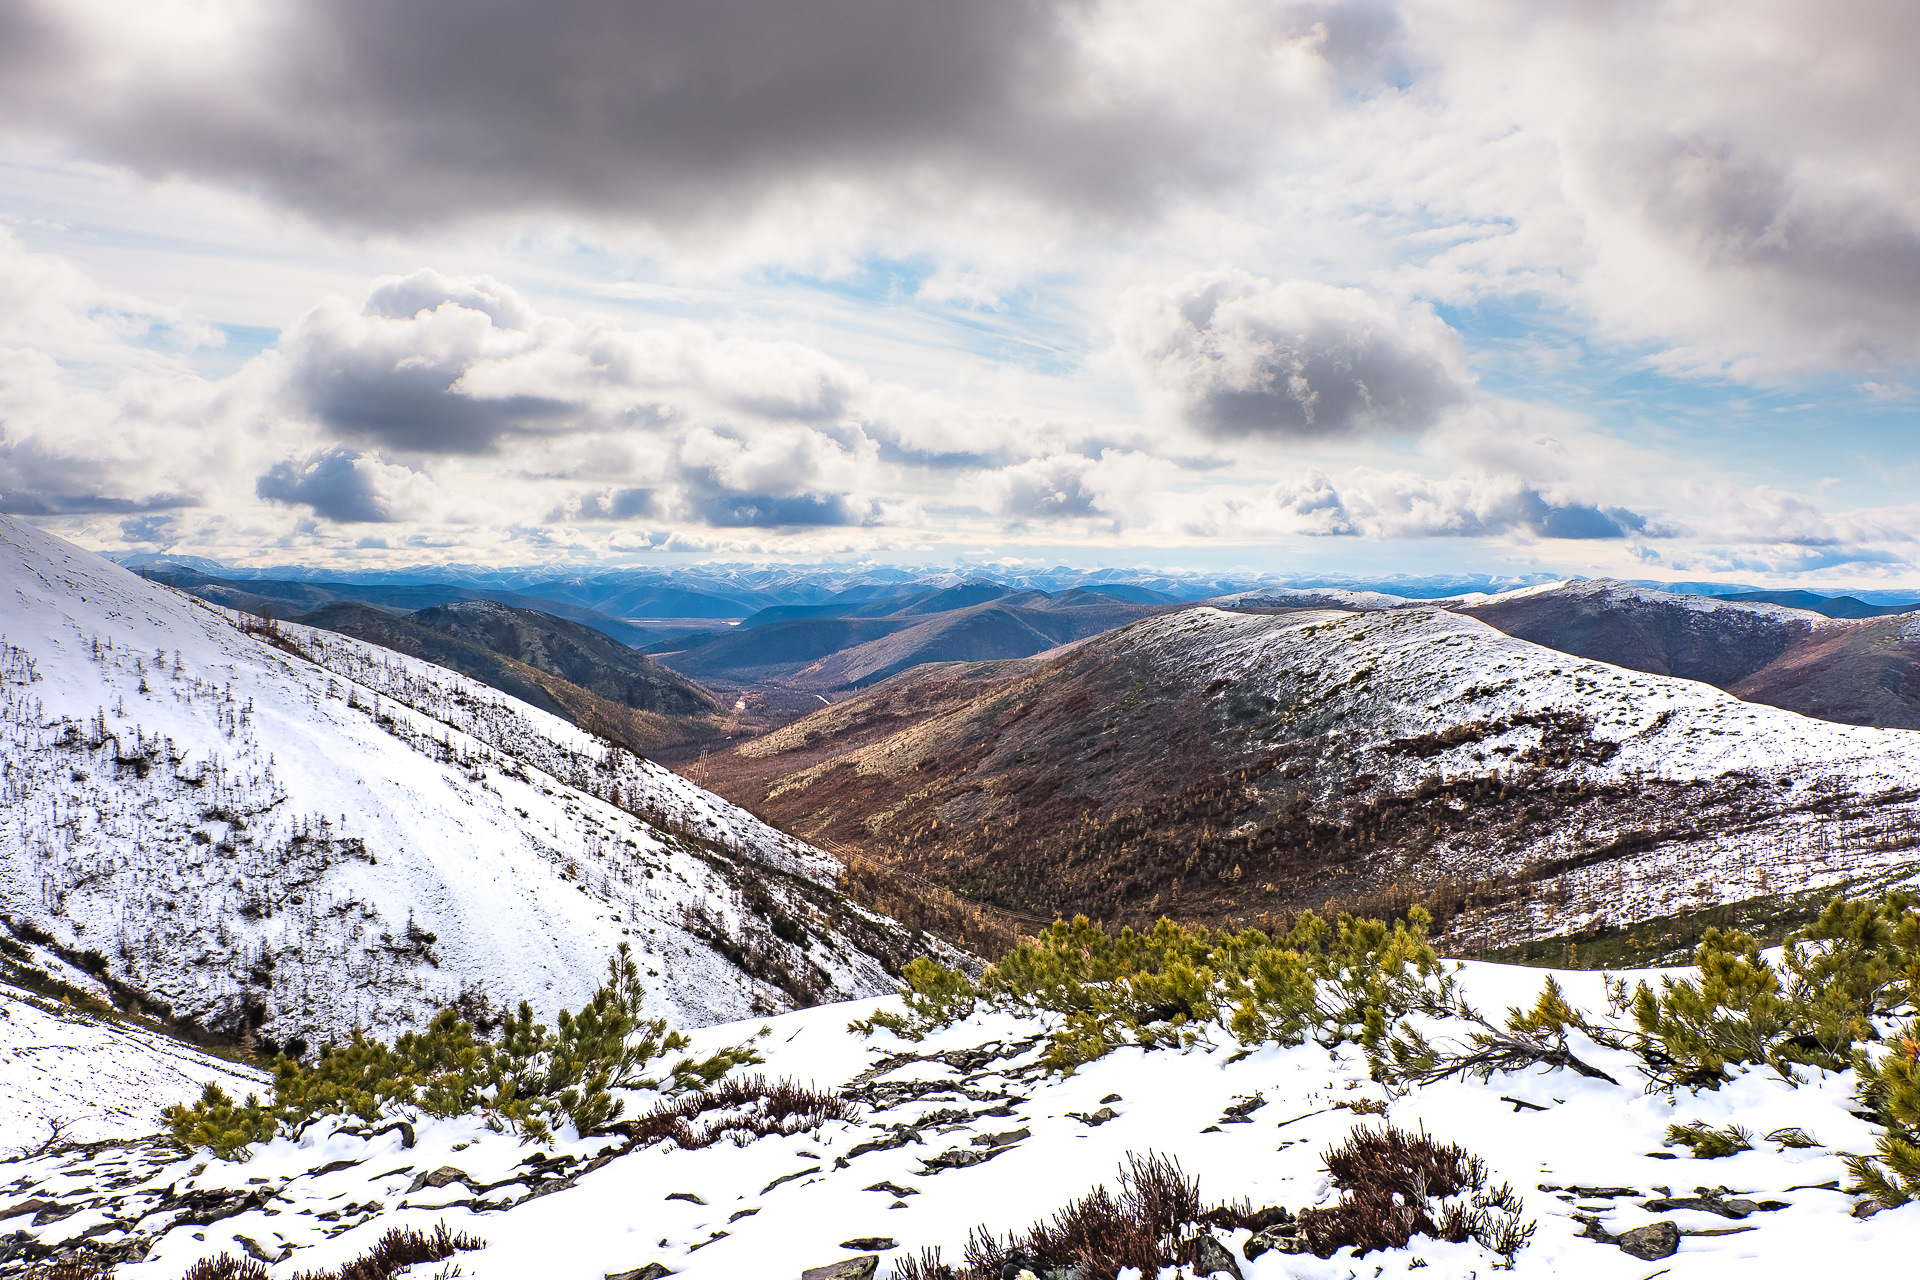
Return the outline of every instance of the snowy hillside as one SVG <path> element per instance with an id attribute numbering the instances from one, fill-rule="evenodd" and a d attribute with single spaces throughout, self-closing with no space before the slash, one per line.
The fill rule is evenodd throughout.
<path id="1" fill-rule="evenodd" d="M 1492 910 L 1514 933 L 1572 931 L 1604 918 L 1620 925 L 1696 906 L 1877 876 L 1909 877 L 1920 867 L 1920 732 L 1839 725 L 1740 700 L 1699 682 L 1660 677 L 1563 655 L 1439 608 L 1367 613 L 1326 611 L 1264 616 L 1199 609 L 1137 625 L 1117 647 L 1152 653 L 1156 669 L 1179 674 L 1185 685 L 1231 686 L 1264 695 L 1272 712 L 1243 726 L 1243 750 L 1257 751 L 1324 734 L 1339 740 L 1309 782 L 1320 804 L 1378 805 L 1389 797 L 1421 794 L 1458 812 L 1471 807 L 1470 785 L 1517 781 L 1558 810 L 1503 831 L 1436 829 L 1419 861 L 1420 870 L 1495 876 L 1531 864 L 1541 887 L 1532 900 Z"/>
<path id="2" fill-rule="evenodd" d="M 544 1013 L 582 1002 L 618 943 L 631 943 L 662 1013 L 696 1025 L 886 989 L 885 967 L 912 954 L 903 929 L 846 903 L 832 888 L 839 864 L 670 772 L 457 674 L 332 634 L 294 627 L 249 635 L 234 615 L 151 583 L 32 527 L 0 517 L 0 726 L 5 773 L 0 800 L 0 908 L 40 963 L 77 985 L 99 985 L 121 1003 L 283 1043 L 409 1023 L 454 999 L 472 1011 L 530 1000 Z"/>
<path id="3" fill-rule="evenodd" d="M 1819 1075 L 1796 1089 L 1759 1067 L 1714 1092 L 1645 1092 L 1632 1055 L 1578 1040 L 1580 1057 L 1622 1083 L 1538 1070 L 1437 1084 L 1396 1099 L 1371 1081 L 1355 1049 L 1268 1045 L 1246 1052 L 1205 1039 L 1188 1050 L 1122 1048 L 1066 1077 L 1039 1068 L 1040 1025 L 1004 1012 L 981 1012 L 919 1043 L 850 1034 L 845 1023 L 891 1000 L 818 1008 L 699 1033 L 701 1050 L 757 1035 L 767 1073 L 841 1093 L 859 1112 L 811 1131 L 695 1150 L 609 1138 L 563 1141 L 548 1154 L 468 1120 L 417 1120 L 411 1133 L 320 1123 L 298 1142 L 280 1138 L 232 1164 L 142 1141 L 0 1163 L 17 1232 L 0 1247 L 44 1252 L 81 1239 L 125 1257 L 116 1280 L 176 1280 L 198 1259 L 222 1253 L 273 1259 L 272 1276 L 337 1265 L 365 1253 L 388 1228 L 445 1225 L 486 1242 L 456 1259 L 466 1280 L 594 1280 L 617 1275 L 784 1279 L 853 1256 L 878 1254 L 877 1280 L 930 1246 L 957 1263 L 976 1223 L 998 1234 L 1022 1230 L 1115 1177 L 1130 1155 L 1167 1155 L 1198 1180 L 1202 1200 L 1301 1209 L 1333 1198 L 1320 1158 L 1357 1126 L 1389 1122 L 1484 1156 L 1490 1181 L 1511 1183 L 1536 1231 L 1516 1259 L 1516 1276 L 1615 1280 L 1803 1277 L 1831 1272 L 1902 1275 L 1920 1243 L 1920 1202 L 1858 1218 L 1840 1152 L 1871 1149 L 1874 1131 L 1854 1114 L 1851 1073 Z M 1355 1276 L 1463 1280 L 1495 1274 L 1502 1260 L 1480 1245 L 1426 1239 L 1365 1255 L 1265 1252 L 1246 1258 L 1249 1231 L 1219 1232 L 1243 1280 L 1348 1280 Z M 1725 1159 L 1697 1159 L 1667 1142 L 1668 1125 L 1698 1121 L 1786 1135 Z M 1531 1002 L 1542 972 L 1469 964 L 1461 977 L 1468 996 L 1484 1009 Z M 1649 1262 L 1604 1239 L 1670 1222 L 1678 1251 Z M 1557 974 L 1576 1004 L 1604 1005 L 1599 974 Z"/>

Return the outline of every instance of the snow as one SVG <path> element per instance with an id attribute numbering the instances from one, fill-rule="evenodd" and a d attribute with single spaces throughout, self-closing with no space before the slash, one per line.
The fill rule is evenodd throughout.
<path id="1" fill-rule="evenodd" d="M 67 1141 L 86 1142 L 152 1134 L 162 1106 L 197 1101 L 206 1083 L 216 1083 L 233 1096 L 267 1092 L 271 1080 L 265 1072 L 208 1056 L 146 1028 L 124 1022 L 115 1024 L 56 1002 L 0 986 L 0 1092 L 0 1152 L 45 1143 L 57 1128 Z"/>
<path id="2" fill-rule="evenodd" d="M 757 1070 L 867 1097 L 862 1117 L 809 1133 L 686 1152 L 661 1144 L 620 1155 L 567 1188 L 531 1198 L 521 1182 L 478 1193 L 507 1207 L 474 1209 L 468 1185 L 406 1192 L 417 1173 L 453 1164 L 479 1187 L 524 1173 L 528 1149 L 469 1120 L 421 1120 L 412 1150 L 393 1132 L 369 1139 L 317 1126 L 300 1143 L 281 1138 L 234 1164 L 142 1147 L 49 1155 L 0 1166 L 14 1188 L 82 1205 L 79 1214 L 33 1230 L 51 1244 L 107 1222 L 108 1206 L 95 1191 L 112 1161 L 120 1217 L 138 1217 L 166 1189 L 271 1189 L 270 1203 L 208 1225 L 167 1227 L 171 1214 L 153 1214 L 138 1229 L 158 1238 L 147 1261 L 121 1268 L 122 1280 L 173 1280 L 200 1256 L 241 1250 L 240 1235 L 287 1257 L 269 1269 L 276 1278 L 356 1257 L 390 1226 L 447 1224 L 488 1242 L 456 1260 L 470 1280 L 537 1276 L 585 1280 L 659 1261 L 686 1280 L 790 1276 L 852 1253 L 840 1242 L 873 1235 L 896 1239 L 889 1261 L 935 1244 L 956 1261 L 973 1226 L 1018 1231 L 1114 1177 L 1129 1153 L 1171 1154 L 1199 1182 L 1203 1199 L 1305 1207 L 1331 1198 L 1319 1157 L 1357 1125 L 1379 1122 L 1351 1106 L 1384 1103 L 1391 1123 L 1462 1144 L 1487 1160 L 1493 1180 L 1511 1182 L 1539 1227 L 1516 1275 L 1639 1280 L 1664 1268 L 1674 1277 L 1800 1277 L 1840 1266 L 1897 1274 L 1920 1242 L 1920 1203 L 1856 1220 L 1853 1197 L 1823 1185 L 1846 1179 L 1840 1152 L 1869 1148 L 1873 1131 L 1850 1112 L 1851 1072 L 1789 1085 L 1762 1068 L 1708 1094 L 1647 1092 L 1632 1057 L 1579 1039 L 1575 1052 L 1622 1082 L 1615 1086 L 1560 1070 L 1439 1084 L 1395 1100 L 1371 1081 L 1353 1049 L 1265 1046 L 1243 1056 L 1229 1040 L 1184 1051 L 1121 1049 L 1065 1078 L 1037 1071 L 1039 1022 L 984 1011 L 917 1044 L 849 1033 L 847 1020 L 891 1003 L 892 997 L 821 1007 L 696 1032 L 700 1052 L 753 1037 L 769 1061 Z M 1409 1249 L 1327 1259 L 1270 1253 L 1241 1266 L 1248 1280 L 1342 1280 L 1362 1274 L 1484 1278 L 1499 1260 L 1478 1246 L 1417 1239 Z M 1794 1151 L 1766 1141 L 1735 1157 L 1702 1162 L 1661 1144 L 1670 1123 L 1738 1121 L 1758 1135 L 1793 1124 L 1825 1145 Z M 1591 1212 L 1613 1233 L 1667 1218 L 1687 1233 L 1676 1256 L 1650 1264 L 1582 1236 L 1581 1212 Z M 1531 1000 L 1543 972 L 1469 963 L 1459 977 L 1471 1000 L 1487 1011 Z M 1645 1210 L 1643 1200 L 1699 1185 L 1786 1204 L 1736 1222 L 1692 1209 Z M 928 1173 L 925 1158 L 1020 1128 L 1031 1131 L 983 1164 Z M 968 1112 L 968 1119 L 923 1127 L 916 1143 L 854 1155 L 854 1148 L 939 1110 Z M 1600 974 L 1556 974 L 1575 1004 L 1601 1005 Z M 901 1080 L 932 1081 L 935 1093 L 889 1099 L 870 1090 Z M 589 1159 L 609 1142 L 565 1135 L 554 1154 Z M 1257 1094 L 1265 1099 L 1245 1123 L 1218 1124 L 1227 1105 Z M 997 1057 L 968 1070 L 938 1056 L 982 1047 Z M 1118 1118 L 1092 1128 L 1068 1113 L 1093 1113 L 1113 1093 Z M 1561 1187 L 1629 1187 L 1631 1195 L 1594 1197 Z M 885 1181 L 915 1191 L 906 1197 L 871 1188 Z"/>
<path id="3" fill-rule="evenodd" d="M 585 1001 L 619 943 L 632 946 L 659 1013 L 698 1025 L 791 1007 L 802 988 L 833 998 L 880 992 L 890 984 L 874 946 L 899 941 L 904 931 L 845 902 L 832 888 L 840 864 L 662 768 L 460 675 L 328 633 L 286 626 L 274 637 L 246 633 L 237 616 L 154 584 L 30 526 L 0 517 L 0 726 L 5 771 L 0 806 L 0 909 L 45 931 L 70 958 L 91 951 L 138 1004 L 230 1029 L 250 1020 L 279 1040 L 417 1023 L 464 992 L 507 1006 L 527 998 L 544 1014 Z M 769 902 L 809 930 L 805 947 L 777 939 L 764 918 Z M 716 949 L 715 939 L 764 961 L 752 976 Z M 54 948 L 40 947 L 41 967 L 57 967 Z"/>

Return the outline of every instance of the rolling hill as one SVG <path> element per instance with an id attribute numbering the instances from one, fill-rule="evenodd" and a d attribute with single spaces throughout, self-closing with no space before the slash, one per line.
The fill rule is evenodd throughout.
<path id="1" fill-rule="evenodd" d="M 1331 900 L 1380 909 L 1421 898 L 1451 914 L 1456 938 L 1492 946 L 1650 920 L 1724 903 L 1881 875 L 1911 875 L 1920 862 L 1920 734 L 1833 724 L 1738 700 L 1702 684 L 1568 657 L 1441 608 L 1235 613 L 1205 608 L 1156 617 L 1084 642 L 1048 660 L 914 670 L 702 764 L 705 784 L 796 833 L 906 868 L 969 897 L 1013 910 L 1144 922 L 1163 912 L 1187 919 L 1260 922 Z"/>
<path id="2" fill-rule="evenodd" d="M 300 623 L 350 636 L 452 669 L 644 754 L 713 740 L 723 734 L 723 709 L 713 695 L 683 677 L 594 629 L 545 614 L 485 601 L 464 601 L 395 616 L 356 602 L 336 602 L 297 619 Z"/>

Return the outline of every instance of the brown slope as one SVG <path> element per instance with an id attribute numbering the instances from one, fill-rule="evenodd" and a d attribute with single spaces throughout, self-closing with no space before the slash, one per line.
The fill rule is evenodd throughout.
<path id="1" fill-rule="evenodd" d="M 1840 723 L 1920 730 L 1920 644 L 1905 638 L 1910 619 L 1895 616 L 1820 626 L 1798 639 L 1777 660 L 1727 687 L 1729 692 L 1745 699 Z"/>
<path id="2" fill-rule="evenodd" d="M 1891 616 L 1853 620 L 1833 619 L 1759 602 L 1705 601 L 1598 580 L 1458 609 L 1508 634 L 1565 653 L 1646 672 L 1702 681 L 1751 701 L 1838 723 L 1893 728 L 1920 728 L 1920 643 L 1906 638 L 1909 617 Z"/>
<path id="3" fill-rule="evenodd" d="M 1799 721 L 1688 685 L 1575 661 L 1435 609 L 1357 615 L 1324 610 L 1255 615 L 1199 610 L 1153 619 L 1026 662 L 920 668 L 688 770 L 695 780 L 797 834 L 923 876 L 974 902 L 1038 916 L 1079 913 L 1140 924 L 1163 912 L 1202 922 L 1261 921 L 1303 906 L 1388 910 L 1415 900 L 1472 917 L 1487 938 L 1556 933 L 1554 894 L 1586 895 L 1588 913 L 1620 910 L 1620 885 L 1659 883 L 1736 845 L 1750 868 L 1800 855 L 1816 826 L 1851 858 L 1879 809 L 1915 803 L 1920 791 L 1863 789 L 1845 830 L 1819 781 L 1830 769 L 1807 762 Z M 1762 733 L 1764 765 L 1729 768 L 1723 738 Z M 1695 875 L 1660 902 L 1719 892 L 1715 876 Z M 1920 750 L 1861 738 L 1859 752 Z"/>

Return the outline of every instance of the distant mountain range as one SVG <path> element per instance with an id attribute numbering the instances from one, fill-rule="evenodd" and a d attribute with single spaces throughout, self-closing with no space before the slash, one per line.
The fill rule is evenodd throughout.
<path id="1" fill-rule="evenodd" d="M 829 691 L 863 687 L 920 664 L 1027 657 L 1181 605 L 1168 596 L 1136 587 L 1079 587 L 1055 595 L 978 582 L 851 605 L 781 606 L 759 612 L 727 632 L 692 636 L 651 646 L 663 663 L 691 676 L 747 683 L 779 683 L 798 690 Z"/>

